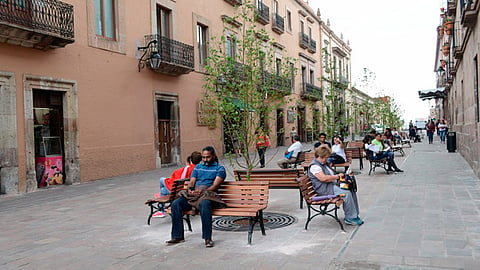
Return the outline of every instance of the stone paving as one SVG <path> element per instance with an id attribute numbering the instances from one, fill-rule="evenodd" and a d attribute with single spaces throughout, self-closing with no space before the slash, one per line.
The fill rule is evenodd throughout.
<path id="1" fill-rule="evenodd" d="M 445 145 L 439 143 L 437 137 L 433 146 L 424 142 L 412 144 L 412 148 L 407 147 L 405 158 L 396 153 L 396 162 L 406 172 L 387 175 L 382 169 L 368 176 L 368 161 L 360 172 L 357 159 L 352 166 L 353 170 L 360 173 L 357 177 L 361 217 L 365 219 L 365 224 L 359 227 L 346 226 L 346 232 L 340 231 L 337 223 L 329 217 L 317 217 L 309 225 L 308 231 L 303 230 L 308 210 L 299 208 L 297 190 L 271 190 L 267 212 L 284 213 L 296 217 L 299 222 L 286 227 L 270 230 L 265 237 L 258 231 L 254 232 L 252 246 L 247 245 L 247 232 L 214 231 L 215 248 L 206 249 L 201 238 L 201 224 L 198 217 L 192 217 L 193 232 L 186 232 L 186 242 L 175 246 L 165 246 L 164 241 L 170 239 L 170 218 L 152 219 L 151 227 L 145 224 L 149 209 L 143 203 L 158 190 L 158 177 L 169 175 L 175 168 L 164 168 L 152 171 L 117 177 L 71 186 L 60 186 L 28 194 L 0 196 L 0 269 L 240 269 L 480 269 L 480 182 L 463 158 L 457 153 L 447 153 Z M 286 147 L 281 147 L 267 151 L 267 167 L 273 168 Z M 229 172 L 229 179 L 233 179 L 230 166 L 223 160 Z M 305 144 L 304 149 L 311 149 L 311 145 Z"/>

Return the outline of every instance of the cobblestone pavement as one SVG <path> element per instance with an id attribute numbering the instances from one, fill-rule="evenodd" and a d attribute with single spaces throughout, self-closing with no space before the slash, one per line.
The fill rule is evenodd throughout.
<path id="1" fill-rule="evenodd" d="M 0 269 L 205 269 L 416 269 L 480 269 L 480 182 L 463 158 L 457 153 L 447 153 L 446 146 L 436 141 L 433 145 L 417 143 L 406 149 L 406 157 L 396 156 L 396 162 L 406 172 L 387 175 L 381 169 L 368 176 L 368 161 L 363 170 L 359 170 L 358 160 L 354 160 L 352 167 L 357 174 L 359 204 L 365 224 L 359 227 L 346 226 L 346 232 L 340 231 L 337 223 L 329 217 L 317 217 L 309 225 L 308 231 L 304 230 L 307 211 L 298 207 L 298 192 L 294 190 L 271 190 L 267 212 L 288 214 L 296 218 L 298 222 L 286 227 L 268 230 L 266 237 L 256 230 L 253 235 L 253 245 L 247 245 L 247 232 L 214 231 L 215 248 L 205 249 L 201 237 L 201 224 L 197 216 L 192 218 L 193 232 L 186 233 L 186 242 L 173 246 L 165 246 L 164 241 L 170 239 L 170 218 L 153 219 L 151 226 L 145 225 L 149 210 L 143 203 L 158 190 L 158 177 L 170 174 L 174 168 L 164 168 L 152 171 L 117 177 L 76 185 L 55 187 L 28 194 L 0 196 Z M 286 147 L 267 150 L 267 167 L 273 168 Z M 304 144 L 304 148 L 309 149 L 311 145 Z M 231 167 L 227 165 L 232 180 Z"/>

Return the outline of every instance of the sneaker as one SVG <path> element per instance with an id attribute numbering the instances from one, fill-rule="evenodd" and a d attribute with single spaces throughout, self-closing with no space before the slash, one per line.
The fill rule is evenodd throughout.
<path id="1" fill-rule="evenodd" d="M 395 172 L 404 172 L 404 171 L 400 169 L 396 169 Z"/>
<path id="2" fill-rule="evenodd" d="M 361 225 L 365 222 L 358 217 L 355 218 L 351 220 L 355 221 L 357 224 L 357 225 Z"/>
<path id="3" fill-rule="evenodd" d="M 152 216 L 154 218 L 164 218 L 166 215 L 164 212 L 159 211 L 155 212 Z"/>
<path id="4" fill-rule="evenodd" d="M 160 196 L 161 198 L 160 193 L 155 193 L 154 196 L 156 198 L 160 198 Z"/>
<path id="5" fill-rule="evenodd" d="M 345 217 L 344 222 L 344 223 L 348 225 L 352 225 L 355 226 L 359 224 L 353 219 L 346 219 Z"/>

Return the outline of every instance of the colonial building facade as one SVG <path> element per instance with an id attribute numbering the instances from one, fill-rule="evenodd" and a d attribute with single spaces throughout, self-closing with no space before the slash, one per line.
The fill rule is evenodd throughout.
<path id="1" fill-rule="evenodd" d="M 131 1 L 123 0 L 95 0 L 77 1 L 69 0 L 21 1 L 7 0 L 0 3 L 0 193 L 5 194 L 30 192 L 52 184 L 73 184 L 153 169 L 168 165 L 183 163 L 187 155 L 207 145 L 213 145 L 221 155 L 231 150 L 224 143 L 221 124 L 214 129 L 202 123 L 202 99 L 206 59 L 209 54 L 209 38 L 225 34 L 222 25 L 226 18 L 233 16 L 236 7 L 247 2 L 240 0 L 176 1 L 170 0 Z M 338 63 L 339 74 L 349 85 L 350 67 L 350 48 L 328 29 L 329 36 L 324 38 L 325 26 L 318 15 L 303 0 L 255 0 L 254 4 L 258 12 L 257 21 L 275 41 L 278 62 L 287 57 L 295 59 L 297 74 L 292 79 L 288 103 L 277 108 L 275 119 L 269 125 L 273 146 L 290 144 L 288 132 L 294 125 L 303 141 L 314 140 L 313 133 L 321 129 L 317 116 L 323 112 L 321 79 L 323 75 L 322 46 L 327 46 Z"/>
<path id="2" fill-rule="evenodd" d="M 479 140 L 480 132 L 480 102 L 478 90 L 479 84 L 479 49 L 478 44 L 480 40 L 479 14 L 480 8 L 479 1 L 448 1 L 447 5 L 441 8 L 441 19 L 438 28 L 438 40 L 436 49 L 435 72 L 437 72 L 437 90 L 419 93 L 421 98 L 436 98 L 435 115 L 448 121 L 449 131 L 455 132 L 456 138 L 456 148 L 475 171 L 480 176 L 479 150 L 480 146 Z"/>

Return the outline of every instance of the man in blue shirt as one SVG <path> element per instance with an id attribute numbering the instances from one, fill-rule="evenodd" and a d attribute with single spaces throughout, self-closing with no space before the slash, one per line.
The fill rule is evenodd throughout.
<path id="1" fill-rule="evenodd" d="M 224 167 L 218 163 L 218 159 L 212 146 L 207 146 L 202 151 L 202 159 L 203 163 L 198 164 L 193 171 L 190 179 L 189 186 L 188 195 L 195 196 L 200 195 L 203 190 L 215 192 L 223 182 L 226 177 L 226 172 Z M 172 245 L 184 242 L 183 212 L 191 209 L 192 207 L 185 197 L 180 197 L 172 202 L 171 209 L 172 227 L 170 240 L 166 241 L 167 245 Z M 205 247 L 213 247 L 214 243 L 212 239 L 212 201 L 205 199 L 200 202 L 199 208 L 202 224 L 202 237 L 205 241 Z"/>

